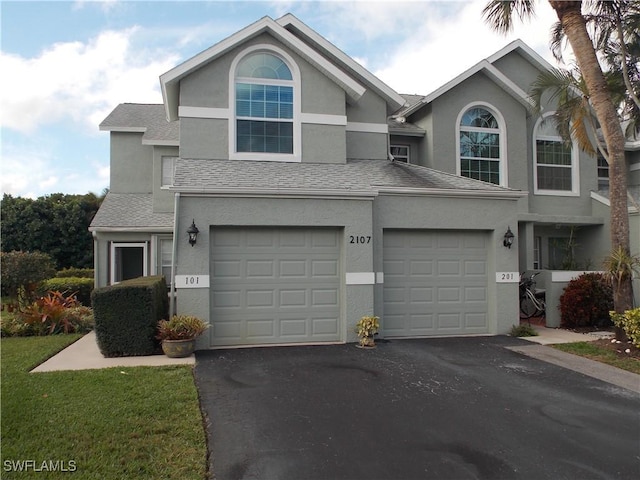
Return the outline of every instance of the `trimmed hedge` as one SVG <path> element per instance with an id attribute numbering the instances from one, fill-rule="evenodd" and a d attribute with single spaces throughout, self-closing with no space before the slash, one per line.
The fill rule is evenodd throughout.
<path id="1" fill-rule="evenodd" d="M 57 291 L 70 294 L 75 293 L 78 301 L 85 306 L 91 306 L 91 293 L 94 287 L 94 282 L 93 278 L 68 277 L 56 278 L 47 279 L 41 284 L 38 290 L 39 296 L 44 296 L 49 291 Z"/>
<path id="2" fill-rule="evenodd" d="M 105 357 L 111 357 L 149 355 L 156 353 L 159 344 L 155 337 L 159 320 L 168 317 L 168 307 L 167 286 L 163 276 L 150 276 L 124 281 L 115 285 L 96 289 L 92 293 L 91 298 L 94 311 L 95 331 L 98 345 L 101 352 Z"/>
<path id="3" fill-rule="evenodd" d="M 94 279 L 94 269 L 90 268 L 79 268 L 71 267 L 59 271 L 55 274 L 57 278 L 66 278 L 70 277 L 79 278 L 89 278 Z"/>

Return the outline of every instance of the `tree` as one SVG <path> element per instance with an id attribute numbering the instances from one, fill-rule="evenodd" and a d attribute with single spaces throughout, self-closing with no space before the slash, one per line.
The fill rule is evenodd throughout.
<path id="1" fill-rule="evenodd" d="M 84 195 L 68 195 L 59 193 L 32 199 L 15 197 L 5 194 L 2 199 L 1 220 L 1 248 L 2 252 L 17 251 L 38 251 L 50 255 L 56 263 L 57 268 L 77 267 L 84 268 L 93 266 L 93 240 L 88 228 L 103 199 L 92 193 Z"/>
<path id="2" fill-rule="evenodd" d="M 596 53 L 596 49 L 587 29 L 587 16 L 582 13 L 583 1 L 548 0 L 551 6 L 557 14 L 562 31 L 568 40 L 574 54 L 584 85 L 590 107 L 594 110 L 604 141 L 609 160 L 610 204 L 611 218 L 610 223 L 612 251 L 620 249 L 630 256 L 629 225 L 627 210 L 627 188 L 626 165 L 624 151 L 625 139 L 615 104 Z M 533 0 L 491 0 L 482 12 L 486 20 L 495 30 L 506 33 L 513 28 L 514 13 L 522 20 L 530 18 L 535 10 Z M 632 308 L 633 300 L 631 276 L 614 287 L 614 310 L 620 313 Z M 618 13 L 628 2 L 622 0 L 610 2 L 618 5 Z M 596 7 L 608 2 L 589 2 Z"/>

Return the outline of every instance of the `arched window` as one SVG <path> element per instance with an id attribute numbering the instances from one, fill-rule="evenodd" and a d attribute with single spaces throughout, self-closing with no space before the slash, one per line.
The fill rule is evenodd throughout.
<path id="1" fill-rule="evenodd" d="M 490 110 L 482 106 L 473 106 L 462 114 L 459 121 L 459 173 L 463 176 L 500 185 L 505 185 L 502 161 L 501 134 L 500 126 L 496 117 Z"/>
<path id="2" fill-rule="evenodd" d="M 291 69 L 280 57 L 270 52 L 258 51 L 243 57 L 237 65 L 235 72 L 235 92 L 236 152 L 246 152 L 270 154 L 294 154 L 294 83 Z"/>
<path id="3" fill-rule="evenodd" d="M 565 144 L 559 134 L 551 117 L 554 112 L 548 112 L 539 119 L 534 130 L 534 157 L 535 161 L 534 174 L 534 190 L 535 194 L 559 195 L 575 195 L 579 194 L 578 161 L 577 153 L 578 149 L 574 144 L 573 148 Z"/>

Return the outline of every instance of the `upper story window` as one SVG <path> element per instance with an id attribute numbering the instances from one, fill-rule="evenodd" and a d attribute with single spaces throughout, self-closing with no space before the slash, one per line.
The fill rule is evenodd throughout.
<path id="1" fill-rule="evenodd" d="M 390 152 L 396 161 L 407 163 L 410 163 L 410 149 L 408 145 L 390 145 Z"/>
<path id="2" fill-rule="evenodd" d="M 609 166 L 607 160 L 598 152 L 597 159 L 597 166 L 598 188 L 600 189 L 609 187 Z"/>
<path id="3" fill-rule="evenodd" d="M 577 195 L 579 186 L 577 162 L 577 148 L 572 148 L 566 144 L 558 134 L 554 124 L 549 117 L 553 113 L 548 113 L 537 122 L 534 134 L 534 188 L 536 194 L 557 195 Z"/>
<path id="4" fill-rule="evenodd" d="M 459 175 L 500 185 L 506 185 L 505 166 L 503 160 L 503 134 L 497 116 L 487 106 L 473 106 L 462 112 L 458 123 L 459 139 Z"/>
<path id="5" fill-rule="evenodd" d="M 161 161 L 161 187 L 168 187 L 173 185 L 174 178 L 175 164 L 177 160 L 177 157 L 171 156 L 162 156 Z"/>
<path id="6" fill-rule="evenodd" d="M 242 58 L 237 65 L 235 72 L 235 152 L 240 153 L 275 154 L 294 154 L 294 94 L 295 86 L 292 71 L 282 58 L 271 52 L 257 51 Z"/>

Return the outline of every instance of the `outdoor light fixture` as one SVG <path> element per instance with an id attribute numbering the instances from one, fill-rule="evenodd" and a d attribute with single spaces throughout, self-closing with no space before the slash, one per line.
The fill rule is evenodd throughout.
<path id="1" fill-rule="evenodd" d="M 503 245 L 508 248 L 511 248 L 515 236 L 510 229 L 510 227 L 509 226 L 504 236 Z"/>
<path id="2" fill-rule="evenodd" d="M 197 236 L 199 232 L 198 228 L 196 227 L 194 219 L 193 218 L 191 226 L 187 229 L 187 231 L 189 239 L 189 243 L 192 247 L 196 244 L 197 238 Z"/>

